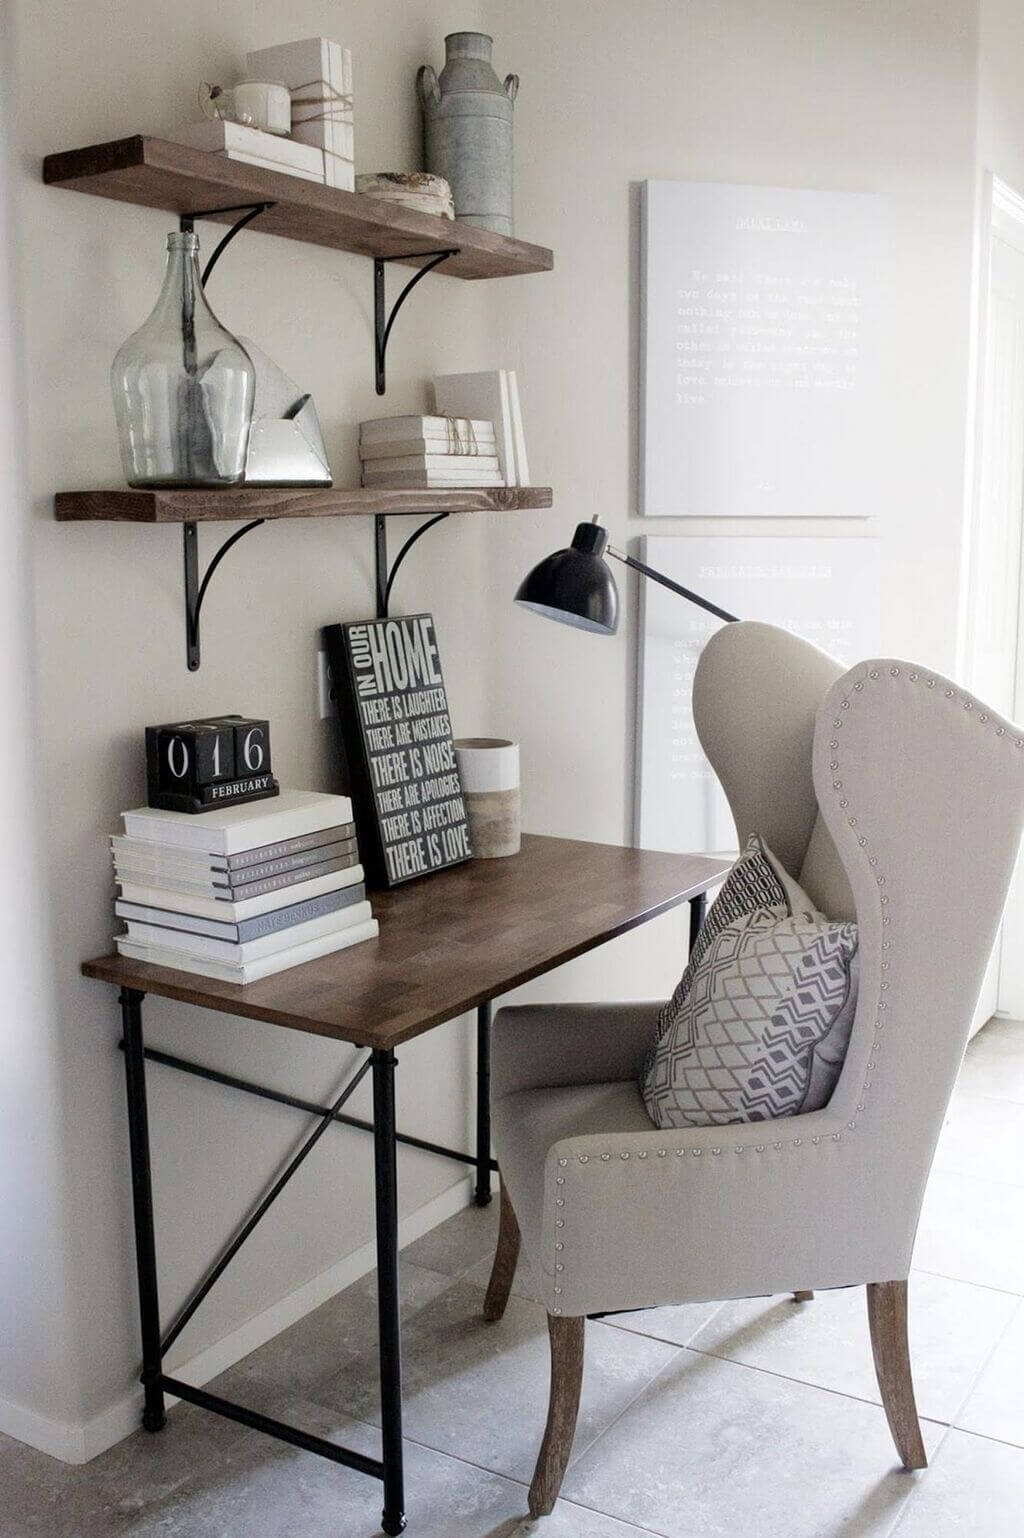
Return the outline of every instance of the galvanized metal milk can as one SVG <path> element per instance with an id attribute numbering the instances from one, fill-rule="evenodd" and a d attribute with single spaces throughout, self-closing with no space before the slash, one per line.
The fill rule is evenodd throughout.
<path id="1" fill-rule="evenodd" d="M 509 73 L 502 83 L 491 66 L 492 37 L 478 32 L 456 32 L 445 37 L 446 63 L 439 80 L 432 67 L 424 65 L 418 72 L 417 85 L 424 115 L 426 170 L 445 178 L 451 185 L 457 219 L 506 235 L 513 234 L 513 105 L 519 84 L 518 76 Z"/>

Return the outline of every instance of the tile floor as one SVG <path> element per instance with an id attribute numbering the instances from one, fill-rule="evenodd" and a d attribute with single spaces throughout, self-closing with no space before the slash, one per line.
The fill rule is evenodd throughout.
<path id="1" fill-rule="evenodd" d="M 495 1235 L 496 1208 L 463 1212 L 403 1252 L 409 1538 L 646 1538 L 1018 1538 L 1024 1523 L 1024 1023 L 994 1022 L 972 1043 L 938 1154 L 920 1231 L 912 1289 L 912 1332 L 919 1400 L 932 1467 L 913 1476 L 898 1469 L 874 1383 L 861 1291 L 825 1294 L 802 1306 L 784 1298 L 655 1310 L 588 1325 L 585 1388 L 574 1455 L 556 1513 L 532 1527 L 524 1521 L 526 1489 L 541 1432 L 547 1394 L 547 1330 L 524 1267 L 503 1323 L 485 1326 L 479 1313 Z M 71 1468 L 0 1437 L 0 1538 L 371 1538 L 378 1530 L 380 1487 L 375 1482 L 181 1405 L 158 1438 L 139 1433 L 84 1468 Z M 367 1453 L 378 1453 L 373 1278 L 364 1279 L 236 1366 L 215 1385 L 221 1391 Z"/>

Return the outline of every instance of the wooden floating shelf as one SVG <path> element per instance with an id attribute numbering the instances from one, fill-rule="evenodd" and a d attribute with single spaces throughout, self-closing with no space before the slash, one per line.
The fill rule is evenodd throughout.
<path id="1" fill-rule="evenodd" d="M 221 490 L 103 490 L 59 492 L 55 498 L 55 517 L 61 521 L 113 520 L 156 524 L 287 518 L 403 515 L 503 511 L 551 507 L 553 498 L 551 487 L 502 487 L 426 489 L 330 488 L 300 488 L 243 487 Z"/>
<path id="2" fill-rule="evenodd" d="M 375 258 L 404 261 L 416 267 L 429 254 L 454 245 L 461 249 L 440 268 L 443 274 L 472 280 L 542 272 L 553 268 L 551 250 L 467 224 L 405 209 L 372 198 L 240 162 L 158 138 L 137 136 L 49 155 L 43 162 L 44 183 L 182 215 L 238 205 L 272 202 L 250 229 Z M 237 216 L 229 213 L 215 217 L 232 224 Z"/>

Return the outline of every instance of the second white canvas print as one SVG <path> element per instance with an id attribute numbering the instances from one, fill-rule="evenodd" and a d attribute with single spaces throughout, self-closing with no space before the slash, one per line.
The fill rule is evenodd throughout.
<path id="1" fill-rule="evenodd" d="M 879 622 L 879 542 L 876 537 L 686 537 L 645 539 L 642 560 L 739 618 L 767 622 L 792 631 L 848 665 L 877 651 Z M 728 853 L 735 849 L 735 828 L 725 797 L 697 739 L 692 712 L 692 684 L 698 657 L 720 621 L 654 582 L 642 583 L 636 819 L 636 843 L 650 849 Z"/>

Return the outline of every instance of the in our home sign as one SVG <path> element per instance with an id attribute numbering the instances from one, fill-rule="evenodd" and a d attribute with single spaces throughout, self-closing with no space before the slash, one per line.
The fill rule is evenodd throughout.
<path id="1" fill-rule="evenodd" d="M 329 626 L 324 632 L 338 700 L 362 858 L 372 884 L 391 886 L 469 859 L 472 852 L 434 623 L 429 614 Z"/>

